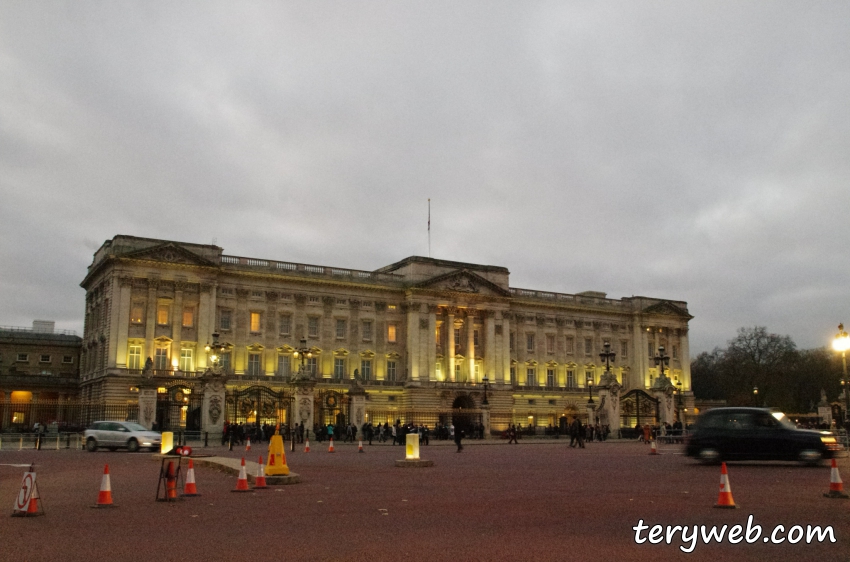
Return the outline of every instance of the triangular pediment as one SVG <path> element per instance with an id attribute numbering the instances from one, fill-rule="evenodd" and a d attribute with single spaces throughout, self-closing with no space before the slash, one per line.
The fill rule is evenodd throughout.
<path id="1" fill-rule="evenodd" d="M 154 261 L 187 265 L 217 266 L 217 264 L 192 252 L 177 244 L 171 242 L 129 253 L 120 256 L 123 258 Z"/>
<path id="2" fill-rule="evenodd" d="M 510 292 L 481 276 L 468 270 L 464 269 L 449 272 L 426 280 L 414 285 L 415 288 L 460 293 L 475 294 L 487 296 L 491 295 L 508 297 L 511 296 Z"/>
<path id="3" fill-rule="evenodd" d="M 688 312 L 668 301 L 661 301 L 644 309 L 642 312 L 649 314 L 655 314 L 693 318 Z"/>

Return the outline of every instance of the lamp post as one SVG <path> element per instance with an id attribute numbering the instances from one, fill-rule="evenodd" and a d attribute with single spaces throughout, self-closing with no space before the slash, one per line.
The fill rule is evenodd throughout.
<path id="1" fill-rule="evenodd" d="M 850 336 L 844 329 L 843 322 L 838 327 L 839 331 L 836 335 L 832 345 L 834 350 L 841 353 L 843 369 L 843 376 L 841 383 L 844 388 L 845 403 L 844 422 L 847 428 L 850 424 L 850 398 L 850 393 L 848 393 L 850 385 L 850 379 L 848 379 L 846 356 L 846 352 L 850 347 Z"/>
<path id="2" fill-rule="evenodd" d="M 758 387 L 754 385 L 753 390 L 753 405 L 757 407 L 758 405 Z"/>
<path id="3" fill-rule="evenodd" d="M 312 358 L 312 353 L 311 349 L 307 345 L 307 339 L 303 337 L 300 341 L 301 347 L 296 349 L 293 353 L 294 356 L 301 359 L 301 362 L 298 373 L 299 378 L 307 378 L 307 374 L 304 372 L 305 368 L 305 362 L 307 358 Z"/>
<path id="4" fill-rule="evenodd" d="M 678 398 L 677 402 L 677 406 L 676 417 L 677 421 L 682 422 L 681 412 L 682 408 L 682 394 L 683 386 L 681 381 L 677 381 L 676 383 Z"/>
<path id="5" fill-rule="evenodd" d="M 482 377 L 482 382 L 484 386 L 484 396 L 482 401 L 482 405 L 489 405 L 487 394 L 489 385 L 489 380 L 488 378 L 485 374 L 483 378 Z"/>
<path id="6" fill-rule="evenodd" d="M 586 384 L 588 388 L 589 393 L 589 397 L 588 404 L 595 404 L 592 396 L 593 378 L 592 373 L 588 371 L 586 374 Z"/>
<path id="7" fill-rule="evenodd" d="M 665 354 L 665 348 L 662 344 L 658 348 L 656 356 L 653 359 L 655 363 L 656 367 L 660 368 L 660 377 L 665 377 L 665 367 L 669 365 L 670 357 Z"/>
<path id="8" fill-rule="evenodd" d="M 606 374 L 610 374 L 610 363 L 615 360 L 616 353 L 611 351 L 611 345 L 609 341 L 605 341 L 603 345 L 604 351 L 599 354 L 601 361 L 605 361 L 605 370 Z"/>
<path id="9" fill-rule="evenodd" d="M 221 356 L 225 347 L 222 343 L 219 342 L 219 334 L 217 330 L 212 333 L 213 343 L 206 343 L 205 350 L 209 357 L 211 364 L 211 368 L 216 373 L 220 365 Z"/>

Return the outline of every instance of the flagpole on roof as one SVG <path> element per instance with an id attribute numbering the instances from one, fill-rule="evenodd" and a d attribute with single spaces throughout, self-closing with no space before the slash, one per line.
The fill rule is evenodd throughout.
<path id="1" fill-rule="evenodd" d="M 430 229 L 430 198 L 428 198 L 428 256 L 430 259 L 431 255 L 431 250 Z"/>

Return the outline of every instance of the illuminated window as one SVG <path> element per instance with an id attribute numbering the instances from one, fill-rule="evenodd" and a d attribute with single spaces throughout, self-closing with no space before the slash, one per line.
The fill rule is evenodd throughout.
<path id="1" fill-rule="evenodd" d="M 362 337 L 364 341 L 371 341 L 373 336 L 373 325 L 371 320 L 364 320 L 362 323 Z"/>
<path id="2" fill-rule="evenodd" d="M 566 375 L 566 386 L 569 388 L 575 388 L 576 386 L 575 373 L 573 370 L 567 370 Z"/>
<path id="3" fill-rule="evenodd" d="M 319 336 L 319 317 L 308 317 L 308 336 L 314 338 Z"/>
<path id="4" fill-rule="evenodd" d="M 190 307 L 184 307 L 183 311 L 182 322 L 182 326 L 190 328 L 194 326 L 194 308 Z"/>
<path id="5" fill-rule="evenodd" d="M 387 339 L 389 343 L 395 343 L 397 336 L 397 326 L 394 324 L 389 324 L 388 327 Z"/>
<path id="6" fill-rule="evenodd" d="M 142 364 L 141 358 L 142 350 L 141 352 L 142 346 L 140 345 L 130 345 L 128 355 L 128 369 L 142 369 Z"/>
<path id="7" fill-rule="evenodd" d="M 230 330 L 232 326 L 232 310 L 220 310 L 220 330 Z"/>
<path id="8" fill-rule="evenodd" d="M 531 353 L 534 352 L 535 346 L 535 334 L 533 333 L 527 333 L 526 336 L 527 336 L 526 340 L 527 346 L 527 352 Z"/>
<path id="9" fill-rule="evenodd" d="M 574 338 L 571 336 L 567 336 L 565 342 L 566 340 L 566 350 L 565 350 L 567 354 L 573 354 L 574 352 Z"/>
<path id="10" fill-rule="evenodd" d="M 533 368 L 527 368 L 526 386 L 537 386 L 536 375 L 536 370 Z"/>
<path id="11" fill-rule="evenodd" d="M 166 347 L 159 347 L 155 349 L 154 366 L 155 370 L 167 370 L 170 366 L 169 362 L 168 353 L 169 349 Z"/>
<path id="12" fill-rule="evenodd" d="M 393 311 L 394 311 L 397 309 L 397 305 L 391 304 L 389 305 L 388 306 L 388 310 Z"/>
<path id="13" fill-rule="evenodd" d="M 280 316 L 280 334 L 285 335 L 290 335 L 291 331 L 291 315 L 286 315 Z"/>
<path id="14" fill-rule="evenodd" d="M 131 309 L 131 316 L 130 321 L 134 324 L 142 324 L 144 321 L 144 306 L 140 304 L 134 304 Z"/>
<path id="15" fill-rule="evenodd" d="M 190 372 L 194 371 L 193 353 L 193 349 L 189 348 L 182 348 L 181 353 L 179 365 L 179 370 L 186 372 Z"/>
<path id="16" fill-rule="evenodd" d="M 260 375 L 260 353 L 249 353 L 248 358 L 248 362 L 247 375 L 256 377 Z"/>
<path id="17" fill-rule="evenodd" d="M 291 374 L 291 356 L 282 354 L 278 356 L 278 375 L 284 377 L 288 378 Z"/>
<path id="18" fill-rule="evenodd" d="M 547 353 L 552 354 L 555 352 L 555 334 L 546 334 L 546 341 Z"/>
<path id="19" fill-rule="evenodd" d="M 157 325 L 168 325 L 169 321 L 169 306 L 161 304 L 157 308 Z"/>
<path id="20" fill-rule="evenodd" d="M 547 383 L 546 383 L 548 387 L 553 387 L 556 385 L 555 370 L 553 369 L 547 369 Z"/>
<path id="21" fill-rule="evenodd" d="M 344 339 L 345 337 L 346 325 L 346 321 L 343 319 L 336 319 L 336 339 Z"/>
<path id="22" fill-rule="evenodd" d="M 260 312 L 250 312 L 250 331 L 253 333 L 257 333 L 261 332 L 261 322 L 262 316 Z"/>
<path id="23" fill-rule="evenodd" d="M 345 358 L 334 358 L 334 378 L 341 379 L 345 377 Z"/>
<path id="24" fill-rule="evenodd" d="M 372 365 L 372 361 L 369 359 L 362 359 L 361 362 L 360 374 L 363 380 L 367 381 L 371 379 Z"/>
<path id="25" fill-rule="evenodd" d="M 387 361 L 387 381 L 395 381 L 397 376 L 396 365 L 396 361 Z"/>

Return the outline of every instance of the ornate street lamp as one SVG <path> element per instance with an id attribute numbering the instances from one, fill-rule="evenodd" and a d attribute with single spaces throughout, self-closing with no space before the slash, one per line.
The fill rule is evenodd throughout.
<path id="1" fill-rule="evenodd" d="M 489 385 L 489 380 L 488 378 L 485 374 L 483 378 L 482 377 L 482 382 L 484 386 L 484 396 L 482 401 L 482 405 L 489 405 L 487 394 Z"/>
<path id="2" fill-rule="evenodd" d="M 754 385 L 753 390 L 753 402 L 754 406 L 758 407 L 758 387 Z"/>
<path id="3" fill-rule="evenodd" d="M 216 330 L 212 335 L 213 340 L 212 343 L 206 343 L 205 350 L 209 357 L 213 371 L 217 372 L 220 365 L 222 353 L 225 348 L 225 345 L 219 342 L 219 334 Z"/>
<path id="4" fill-rule="evenodd" d="M 310 378 L 308 374 L 305 371 L 305 365 L 306 359 L 313 357 L 312 350 L 307 345 L 307 339 L 303 337 L 300 341 L 301 347 L 296 349 L 293 354 L 296 358 L 300 357 L 301 361 L 298 373 L 298 378 Z"/>
<path id="5" fill-rule="evenodd" d="M 595 404 L 592 396 L 592 389 L 594 380 L 593 375 L 589 370 L 586 374 L 586 382 L 588 389 L 589 393 L 589 397 L 588 404 Z"/>
<path id="6" fill-rule="evenodd" d="M 605 365 L 605 372 L 610 374 L 610 363 L 615 360 L 616 353 L 611 351 L 611 345 L 609 341 L 605 341 L 603 345 L 604 351 L 599 354 L 601 361 L 604 361 Z"/>
<path id="7" fill-rule="evenodd" d="M 850 336 L 844 329 L 843 322 L 838 327 L 839 331 L 836 335 L 832 345 L 834 350 L 841 353 L 843 368 L 843 377 L 840 383 L 844 386 L 845 406 L 845 428 L 850 425 L 850 399 L 850 379 L 848 379 L 846 356 L 846 352 L 850 347 Z"/>
<path id="8" fill-rule="evenodd" d="M 662 344 L 658 348 L 657 355 L 653 358 L 655 365 L 659 368 L 660 372 L 660 377 L 663 378 L 665 377 L 665 367 L 669 365 L 670 357 L 665 354 L 665 348 Z"/>

